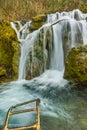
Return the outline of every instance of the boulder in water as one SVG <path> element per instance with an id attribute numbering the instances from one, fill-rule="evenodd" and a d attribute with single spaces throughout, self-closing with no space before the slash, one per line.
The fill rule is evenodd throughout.
<path id="1" fill-rule="evenodd" d="M 85 46 L 80 46 L 72 48 L 67 57 L 65 65 L 65 69 L 64 78 L 65 78 L 74 82 L 74 83 L 83 84 L 87 84 L 87 45 Z"/>

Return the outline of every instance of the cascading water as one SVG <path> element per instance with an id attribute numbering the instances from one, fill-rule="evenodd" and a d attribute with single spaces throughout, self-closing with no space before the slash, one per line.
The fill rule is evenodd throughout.
<path id="1" fill-rule="evenodd" d="M 20 43 L 21 49 L 21 53 L 19 69 L 19 80 L 15 82 L 13 82 L 6 84 L 0 86 L 0 127 L 2 126 L 5 120 L 6 114 L 9 107 L 17 103 L 23 102 L 30 99 L 39 97 L 41 100 L 41 128 L 44 130 L 71 130 L 69 129 L 76 130 L 86 130 L 87 128 L 87 101 L 86 103 L 87 95 L 87 90 L 84 90 L 84 92 L 70 89 L 72 87 L 64 78 L 63 80 L 64 66 L 64 61 L 67 54 L 69 50 L 73 47 L 83 44 L 85 45 L 87 40 L 87 14 L 84 14 L 78 10 L 74 10 L 70 12 L 66 12 L 51 14 L 48 15 L 47 18 L 45 25 L 40 28 L 32 33 L 30 33 L 30 29 L 29 29 L 31 22 L 32 21 L 24 23 L 16 21 L 18 22 L 11 23 L 12 26 L 16 32 Z M 42 55 L 41 60 L 43 57 L 44 64 L 41 69 L 41 75 L 40 76 L 29 81 L 27 80 L 21 80 L 26 78 L 27 70 L 31 63 L 29 56 L 30 54 L 33 61 L 34 63 L 35 57 L 35 45 L 39 46 L 41 40 L 42 42 L 43 40 L 43 45 L 41 49 L 42 49 Z M 33 122 L 29 119 L 29 115 L 22 115 L 23 118 L 17 119 L 12 118 L 10 125 L 10 126 L 14 126 L 26 125 L 30 122 Z M 50 39 L 50 43 L 47 42 L 47 38 L 48 32 L 49 32 Z M 33 66 L 31 66 L 32 71 L 33 70 Z M 38 43 L 37 41 L 40 41 L 39 44 Z M 39 59 L 38 62 L 39 64 Z M 30 117 L 33 119 L 31 116 Z"/>
<path id="2" fill-rule="evenodd" d="M 53 30 L 54 44 L 54 48 L 52 57 L 51 61 L 51 65 L 50 69 L 62 71 L 64 70 L 64 57 L 62 43 L 62 27 L 59 23 L 58 25 L 53 26 Z"/>
<path id="3" fill-rule="evenodd" d="M 28 55 L 30 51 L 33 47 L 33 45 L 38 34 L 38 31 L 36 31 L 31 34 L 27 33 L 29 34 L 25 34 L 27 31 L 29 26 L 26 25 L 30 23 L 31 22 L 27 23 L 25 23 L 27 24 L 22 27 L 20 26 L 20 22 L 16 22 L 19 24 L 20 30 L 18 31 L 15 24 L 11 23 L 12 26 L 15 30 L 17 34 L 17 36 L 19 40 L 19 41 L 21 44 L 21 53 L 19 67 L 19 75 L 18 79 L 21 80 L 21 79 L 25 79 L 26 73 L 26 60 Z"/>
<path id="4" fill-rule="evenodd" d="M 87 15 L 82 14 L 79 10 L 75 10 L 73 11 L 68 13 L 68 12 L 57 13 L 53 14 L 49 14 L 47 18 L 47 20 L 44 26 L 43 26 L 39 29 L 38 30 L 33 32 L 34 33 L 30 33 L 29 29 L 31 22 L 26 22 L 23 26 L 20 22 L 12 23 L 11 23 L 13 28 L 14 28 L 17 34 L 19 40 L 21 44 L 21 55 L 19 67 L 19 80 L 21 79 L 25 79 L 26 77 L 27 72 L 26 65 L 28 61 L 27 62 L 27 57 L 32 48 L 34 48 L 35 41 L 37 38 L 39 34 L 40 36 L 41 29 L 45 30 L 43 41 L 44 41 L 43 54 L 44 55 L 46 54 L 47 56 L 45 49 L 46 51 L 46 37 L 47 31 L 51 25 L 52 29 L 53 36 L 53 47 L 50 56 L 50 60 L 51 58 L 49 65 L 50 71 L 48 72 L 55 70 L 60 72 L 61 71 L 63 78 L 64 66 L 64 49 L 63 47 L 66 43 L 69 49 L 69 50 L 73 47 L 77 46 L 80 44 L 86 44 L 87 38 L 87 24 L 86 19 Z M 46 67 L 46 63 L 47 62 L 43 63 L 45 67 L 44 68 L 44 72 L 47 68 Z M 65 36 L 63 35 L 67 35 L 67 42 L 65 40 Z M 66 33 L 66 32 L 64 33 L 64 30 L 67 30 L 67 34 Z M 18 31 L 18 26 L 19 26 L 20 29 Z M 46 28 L 47 26 L 47 29 L 43 29 Z M 17 26 L 16 26 L 17 24 L 19 25 Z M 31 68 L 32 70 L 32 67 Z"/>

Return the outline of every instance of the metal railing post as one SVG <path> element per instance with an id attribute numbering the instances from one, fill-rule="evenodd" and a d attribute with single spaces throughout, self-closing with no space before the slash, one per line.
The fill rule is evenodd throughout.
<path id="1" fill-rule="evenodd" d="M 36 128 L 36 130 L 40 130 L 40 113 L 39 109 L 40 99 L 35 99 L 30 101 L 29 101 L 19 104 L 16 105 L 9 108 L 6 118 L 3 130 L 24 130 L 32 128 Z M 31 112 L 32 111 L 36 111 L 36 124 L 29 126 L 20 127 L 16 128 L 8 128 L 9 120 L 10 116 L 13 115 L 27 112 Z M 17 107 L 25 105 L 29 103 L 34 103 L 32 102 L 36 102 L 36 104 L 35 108 L 25 109 L 24 110 L 12 111 L 13 108 L 17 108 Z"/>
<path id="2" fill-rule="evenodd" d="M 39 106 L 40 100 L 38 99 L 36 103 L 36 105 L 37 117 L 36 124 L 37 122 L 37 130 L 40 130 L 40 117 Z"/>

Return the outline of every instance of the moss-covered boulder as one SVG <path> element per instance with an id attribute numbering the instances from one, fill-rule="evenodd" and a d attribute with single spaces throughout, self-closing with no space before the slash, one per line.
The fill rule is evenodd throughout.
<path id="1" fill-rule="evenodd" d="M 32 18 L 32 21 L 30 25 L 30 30 L 32 31 L 36 30 L 42 26 L 46 21 L 47 17 L 47 15 L 41 14 L 43 15 L 38 15 Z"/>
<path id="2" fill-rule="evenodd" d="M 85 46 L 81 46 L 74 48 L 72 48 L 67 57 L 65 65 L 65 69 L 64 78 L 68 79 L 76 83 L 81 84 L 87 84 L 87 45 Z"/>
<path id="3" fill-rule="evenodd" d="M 0 23 L 0 69 L 1 67 L 0 72 L 2 76 L 3 74 L 3 79 L 1 75 L 0 77 L 0 82 L 6 80 L 4 79 L 8 79 L 8 81 L 14 78 L 15 75 L 17 78 L 18 66 L 18 56 L 19 58 L 18 54 L 19 56 L 18 52 L 19 48 L 17 37 L 14 30 L 12 28 L 9 21 L 3 21 L 1 22 Z"/>

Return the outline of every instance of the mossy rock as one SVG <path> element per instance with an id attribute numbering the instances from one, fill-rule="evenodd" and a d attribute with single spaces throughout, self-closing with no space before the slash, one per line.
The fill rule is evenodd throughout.
<path id="1" fill-rule="evenodd" d="M 85 46 L 80 46 L 73 48 L 72 48 L 67 57 L 65 64 L 65 69 L 64 78 L 65 78 L 79 84 L 87 84 L 87 45 Z"/>
<path id="2" fill-rule="evenodd" d="M 38 15 L 32 18 L 32 21 L 37 22 L 45 22 L 47 17 L 46 15 L 42 14 L 40 15 Z"/>
<path id="3" fill-rule="evenodd" d="M 47 16 L 45 15 L 38 15 L 34 17 L 33 16 L 32 21 L 30 25 L 30 28 L 31 32 L 38 29 L 39 28 L 46 22 Z"/>
<path id="4" fill-rule="evenodd" d="M 17 64 L 18 60 L 18 50 L 19 50 L 17 37 L 15 32 L 11 26 L 9 21 L 2 21 L 0 24 L 0 67 L 4 68 L 5 69 L 7 74 L 5 74 L 7 75 L 4 77 L 9 79 L 10 78 L 14 79 L 13 78 L 15 74 L 17 78 L 18 73 L 17 75 L 18 71 L 17 73 L 18 70 L 18 62 Z M 14 64 L 14 62 L 16 67 L 17 67 L 15 70 L 14 67 L 13 68 Z M 4 78 L 2 79 L 3 81 L 4 79 Z M 4 70 L 3 72 L 5 72 Z M 14 58 L 15 57 L 17 58 Z M 17 72 L 16 70 L 17 69 Z"/>

